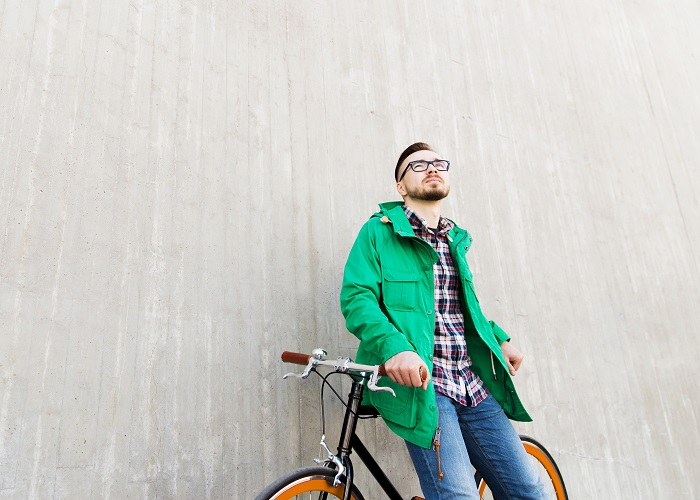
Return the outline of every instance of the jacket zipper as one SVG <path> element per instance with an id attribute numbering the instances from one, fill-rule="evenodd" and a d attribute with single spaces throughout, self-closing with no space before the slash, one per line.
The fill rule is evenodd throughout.
<path id="1" fill-rule="evenodd" d="M 494 357 L 493 353 L 494 352 L 489 349 L 490 350 L 490 354 L 492 370 L 493 376 L 496 381 L 498 380 L 495 369 Z"/>
<path id="2" fill-rule="evenodd" d="M 441 428 L 438 426 L 436 429 L 433 441 L 433 448 L 436 452 L 437 456 L 437 479 L 441 481 L 444 477 L 444 473 L 441 468 L 440 443 Z M 431 245 L 421 238 L 416 236 L 402 235 L 401 236 L 412 238 L 426 245 L 427 249 L 431 250 L 435 252 Z M 453 238 L 447 235 L 448 240 L 453 244 L 456 249 L 467 236 L 466 234 L 462 234 L 461 237 L 455 245 Z M 493 366 L 493 357 L 492 359 L 492 367 L 495 378 L 495 369 Z M 492 352 L 490 356 L 493 356 Z"/>
<path id="3" fill-rule="evenodd" d="M 433 443 L 433 447 L 437 454 L 437 476 L 438 480 L 442 480 L 444 478 L 444 474 L 441 469 L 440 446 L 440 440 L 441 428 L 438 426 L 436 430 Z"/>

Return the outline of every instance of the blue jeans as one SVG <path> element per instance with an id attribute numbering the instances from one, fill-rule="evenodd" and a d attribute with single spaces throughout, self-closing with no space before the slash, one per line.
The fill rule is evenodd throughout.
<path id="1" fill-rule="evenodd" d="M 466 407 L 443 395 L 435 392 L 439 414 L 441 471 L 445 474 L 442 480 L 438 480 L 437 454 L 435 450 L 422 448 L 406 442 L 426 500 L 478 499 L 479 497 L 473 478 L 473 466 L 482 474 L 496 499 L 540 499 L 547 498 L 542 482 L 530 465 L 527 455 L 516 432 L 497 401 L 490 395 L 476 406 Z"/>

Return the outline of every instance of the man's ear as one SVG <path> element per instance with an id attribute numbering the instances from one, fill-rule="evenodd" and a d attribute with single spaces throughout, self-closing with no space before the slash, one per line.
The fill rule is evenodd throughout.
<path id="1" fill-rule="evenodd" d="M 401 182 L 397 182 L 396 187 L 397 191 L 402 197 L 406 195 L 407 193 L 405 188 Z"/>

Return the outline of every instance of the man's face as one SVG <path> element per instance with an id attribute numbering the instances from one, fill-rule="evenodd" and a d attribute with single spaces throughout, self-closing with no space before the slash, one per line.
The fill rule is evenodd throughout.
<path id="1" fill-rule="evenodd" d="M 401 196 L 411 198 L 416 200 L 433 201 L 441 200 L 448 195 L 450 188 L 448 171 L 439 171 L 432 165 L 428 166 L 427 170 L 420 172 L 416 172 L 411 168 L 406 169 L 411 162 L 418 160 L 432 161 L 441 159 L 439 155 L 435 152 L 427 150 L 422 150 L 411 154 L 404 160 L 399 169 L 399 178 L 406 171 L 401 181 L 397 183 L 397 190 Z"/>

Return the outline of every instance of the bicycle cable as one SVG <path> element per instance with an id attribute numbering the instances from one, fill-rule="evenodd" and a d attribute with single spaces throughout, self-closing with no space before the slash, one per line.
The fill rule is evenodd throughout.
<path id="1" fill-rule="evenodd" d="M 321 411 L 321 419 L 322 435 L 325 435 L 325 410 L 324 389 L 326 385 L 329 387 L 336 397 L 347 410 L 348 406 L 344 399 L 328 380 L 331 374 L 335 374 L 346 375 L 351 377 L 358 376 L 366 380 L 370 377 L 334 371 L 330 372 L 325 375 L 321 375 L 316 369 L 311 370 L 316 373 L 322 380 L 322 383 L 320 389 Z M 363 416 L 354 411 L 351 413 L 359 419 L 364 419 L 375 418 L 370 415 Z"/>

